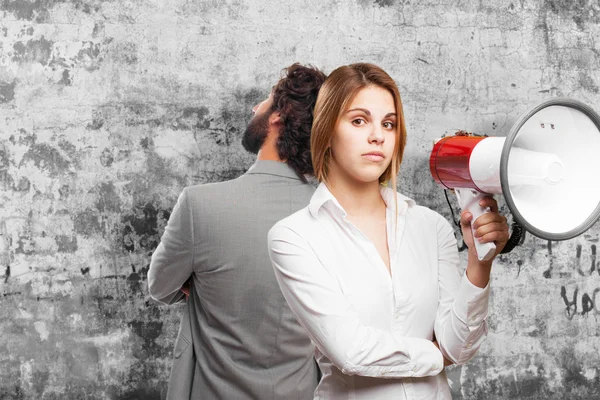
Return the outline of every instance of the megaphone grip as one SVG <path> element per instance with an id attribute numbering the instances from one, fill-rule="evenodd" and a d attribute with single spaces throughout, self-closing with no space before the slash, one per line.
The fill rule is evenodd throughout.
<path id="1" fill-rule="evenodd" d="M 479 201 L 488 195 L 469 189 L 463 189 L 457 188 L 455 190 L 461 209 L 470 211 L 469 212 L 473 215 L 472 222 L 485 213 L 490 212 L 489 208 L 484 208 L 479 205 Z M 475 237 L 475 230 L 471 224 L 472 233 L 477 254 L 480 261 L 486 261 L 493 257 L 496 250 L 496 246 L 494 242 L 484 243 L 480 243 Z"/>

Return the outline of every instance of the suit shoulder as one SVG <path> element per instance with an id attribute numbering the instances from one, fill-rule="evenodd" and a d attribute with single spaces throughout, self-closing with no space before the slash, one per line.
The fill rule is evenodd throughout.
<path id="1" fill-rule="evenodd" d="M 205 183 L 188 186 L 186 188 L 188 195 L 193 196 L 201 196 L 207 194 L 211 194 L 216 193 L 225 192 L 229 190 L 234 186 L 236 181 L 240 179 L 239 177 L 232 180 L 217 182 Z"/>

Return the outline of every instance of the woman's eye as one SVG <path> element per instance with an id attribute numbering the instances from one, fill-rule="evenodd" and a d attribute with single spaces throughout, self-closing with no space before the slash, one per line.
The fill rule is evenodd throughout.
<path id="1" fill-rule="evenodd" d="M 394 128 L 394 124 L 391 122 L 384 122 L 383 125 L 386 129 L 392 129 Z"/>
<path id="2" fill-rule="evenodd" d="M 365 120 L 361 118 L 357 118 L 352 121 L 353 124 L 358 126 L 363 125 L 367 122 Z"/>

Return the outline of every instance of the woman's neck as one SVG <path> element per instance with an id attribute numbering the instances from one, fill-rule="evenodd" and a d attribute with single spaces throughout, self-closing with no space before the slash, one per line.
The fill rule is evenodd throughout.
<path id="1" fill-rule="evenodd" d="M 385 209 L 386 205 L 380 193 L 380 185 L 378 181 L 368 182 L 361 182 L 353 181 L 339 177 L 332 177 L 330 176 L 326 185 L 330 191 L 347 213 L 348 215 L 357 217 L 368 216 L 381 212 L 381 208 Z"/>

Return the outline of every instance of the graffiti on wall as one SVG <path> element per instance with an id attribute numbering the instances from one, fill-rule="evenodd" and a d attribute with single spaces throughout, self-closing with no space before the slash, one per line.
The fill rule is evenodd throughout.
<path id="1" fill-rule="evenodd" d="M 565 310 L 565 316 L 571 321 L 576 315 L 585 316 L 591 313 L 598 315 L 600 312 L 600 266 L 597 260 L 596 254 L 597 248 L 595 244 L 591 244 L 586 251 L 580 243 L 576 247 L 575 261 L 572 266 L 573 272 L 576 283 L 567 283 L 561 286 L 560 291 L 560 296 L 564 302 Z"/>

